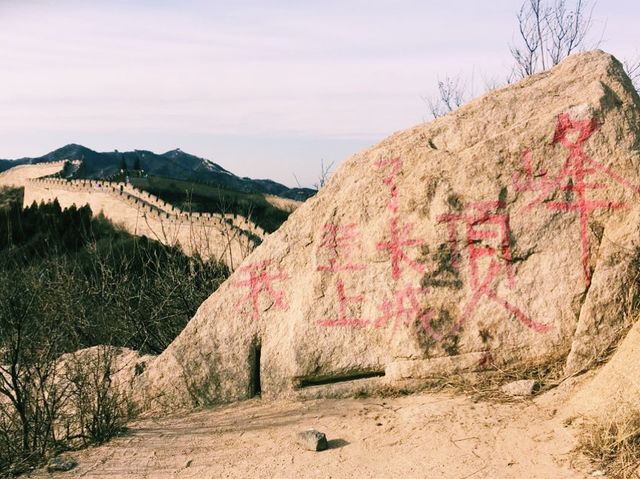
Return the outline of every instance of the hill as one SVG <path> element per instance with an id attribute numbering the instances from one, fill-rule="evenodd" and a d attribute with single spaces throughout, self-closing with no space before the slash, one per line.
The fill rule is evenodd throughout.
<path id="1" fill-rule="evenodd" d="M 303 201 L 315 194 L 314 190 L 307 188 L 291 188 L 271 180 L 239 177 L 212 161 L 189 154 L 178 149 L 159 154 L 146 150 L 137 150 L 125 152 L 98 152 L 78 144 L 70 144 L 39 157 L 13 160 L 0 160 L 0 172 L 19 165 L 61 161 L 79 162 L 79 166 L 65 169 L 65 176 L 76 179 L 103 179 L 112 178 L 120 174 L 122 169 L 137 172 L 143 171 L 147 175 L 208 184 L 222 188 L 247 193 L 258 193 L 274 195 L 294 200 Z"/>

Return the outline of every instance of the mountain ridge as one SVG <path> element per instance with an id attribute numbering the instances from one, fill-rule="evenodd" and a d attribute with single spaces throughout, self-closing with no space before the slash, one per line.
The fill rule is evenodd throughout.
<path id="1" fill-rule="evenodd" d="M 270 179 L 255 179 L 237 176 L 213 161 L 187 153 L 178 148 L 160 154 L 147 150 L 99 152 L 78 144 L 71 143 L 38 157 L 25 157 L 17 159 L 0 159 L 0 172 L 24 164 L 34 164 L 64 160 L 81 162 L 80 166 L 72 171 L 66 171 L 65 176 L 78 179 L 105 179 L 120 174 L 122 169 L 137 171 L 142 170 L 149 175 L 212 184 L 237 191 L 269 194 L 295 200 L 304 201 L 315 194 L 315 190 L 307 188 L 291 188 Z"/>

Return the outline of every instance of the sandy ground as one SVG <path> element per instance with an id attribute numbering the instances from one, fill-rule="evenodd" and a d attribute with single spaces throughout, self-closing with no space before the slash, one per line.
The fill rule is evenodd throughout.
<path id="1" fill-rule="evenodd" d="M 258 399 L 178 416 L 142 420 L 132 424 L 128 434 L 100 447 L 71 453 L 80 463 L 72 472 L 55 474 L 38 471 L 30 477 L 91 478 L 384 478 L 589 478 L 592 468 L 574 452 L 574 433 L 555 413 L 556 407 L 564 402 L 567 393 L 557 390 L 535 399 L 506 403 L 480 401 L 444 393 L 425 393 L 403 397 L 266 402 Z M 302 450 L 295 443 L 295 433 L 310 427 L 317 428 L 328 435 L 330 449 L 319 453 Z"/>

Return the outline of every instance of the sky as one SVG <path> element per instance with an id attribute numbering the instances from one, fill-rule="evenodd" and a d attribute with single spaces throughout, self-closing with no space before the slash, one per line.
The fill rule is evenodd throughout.
<path id="1" fill-rule="evenodd" d="M 463 78 L 471 96 L 482 94 L 487 85 L 504 81 L 513 65 L 508 46 L 515 38 L 520 0 L 458 1 L 325 0 L 321 1 L 213 0 L 0 0 L 0 158 L 36 157 L 69 143 L 78 143 L 98 151 L 145 149 L 160 153 L 177 148 L 211 160 L 241 176 L 272 179 L 291 186 L 309 186 L 318 180 L 322 162 L 336 166 L 350 155 L 398 131 L 431 119 L 425 100 L 436 95 L 438 80 L 448 75 Z M 590 42 L 622 59 L 640 58 L 640 0 L 602 0 L 594 8 Z"/>

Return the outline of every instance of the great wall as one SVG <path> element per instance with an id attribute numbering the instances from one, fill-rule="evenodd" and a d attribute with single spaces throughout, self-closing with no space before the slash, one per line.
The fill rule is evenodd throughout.
<path id="1" fill-rule="evenodd" d="M 124 228 L 130 233 L 155 239 L 169 245 L 180 245 L 187 254 L 198 254 L 204 258 L 211 258 L 225 262 L 233 271 L 268 233 L 243 216 L 231 214 L 195 213 L 182 210 L 153 195 L 138 189 L 127 183 L 96 180 L 71 180 L 47 177 L 62 170 L 64 162 L 55 162 L 32 165 L 23 165 L 12 168 L 0 174 L 0 186 L 24 187 L 23 207 L 27 207 L 33 203 L 58 201 L 62 207 L 89 205 L 95 214 L 102 213 L 105 217 Z"/>

